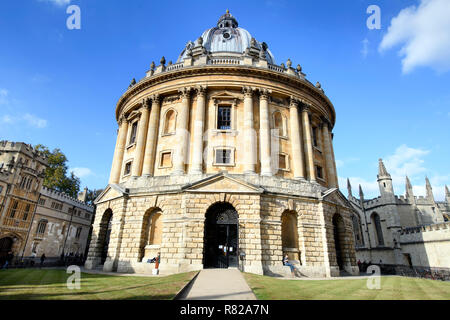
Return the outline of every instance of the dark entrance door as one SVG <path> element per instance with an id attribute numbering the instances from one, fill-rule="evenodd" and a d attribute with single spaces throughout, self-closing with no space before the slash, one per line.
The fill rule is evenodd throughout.
<path id="1" fill-rule="evenodd" d="M 100 264 L 103 265 L 106 260 L 107 256 L 110 239 L 111 230 L 112 226 L 111 225 L 111 221 L 109 221 L 105 236 L 105 238 L 103 244 L 101 258 Z"/>
<path id="2" fill-rule="evenodd" d="M 7 257 L 9 251 L 11 251 L 13 241 L 10 237 L 7 237 L 0 239 L 0 269 L 6 261 L 6 257 Z"/>
<path id="3" fill-rule="evenodd" d="M 335 215 L 333 218 L 333 227 L 334 235 L 335 247 L 337 264 L 338 264 L 340 270 L 344 270 L 343 269 L 342 253 L 340 239 L 339 228 L 343 226 L 339 225 L 342 223 L 339 217 Z"/>
<path id="4" fill-rule="evenodd" d="M 204 247 L 204 264 L 205 268 L 219 268 L 238 267 L 238 256 L 237 252 L 238 248 L 238 217 L 237 213 L 231 205 L 226 203 L 219 203 L 210 207 L 206 213 Z"/>

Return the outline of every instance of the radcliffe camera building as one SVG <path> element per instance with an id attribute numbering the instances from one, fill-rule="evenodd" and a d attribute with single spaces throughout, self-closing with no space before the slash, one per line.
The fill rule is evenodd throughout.
<path id="1" fill-rule="evenodd" d="M 244 271 L 262 274 L 283 274 L 287 270 L 282 264 L 283 254 L 288 254 L 303 275 L 310 276 L 337 276 L 343 271 L 357 275 L 351 205 L 338 189 L 332 134 L 336 116 L 334 107 L 319 84 L 314 85 L 306 79 L 301 67 L 294 68 L 291 61 L 278 65 L 266 42 L 259 42 L 246 30 L 239 27 L 237 19 L 227 12 L 219 20 L 216 27 L 207 30 L 194 42 L 188 41 L 175 64 L 162 58 L 158 67 L 153 62 L 143 79 L 133 82 L 116 104 L 115 117 L 119 126 L 109 182 L 103 193 L 96 199 L 97 209 L 86 267 L 108 271 L 148 273 L 155 265 L 146 262 L 161 253 L 160 273 L 172 273 L 214 267 L 237 267 Z"/>

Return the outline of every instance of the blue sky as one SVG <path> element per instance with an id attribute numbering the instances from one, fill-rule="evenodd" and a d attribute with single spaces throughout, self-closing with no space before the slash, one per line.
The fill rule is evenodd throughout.
<path id="1" fill-rule="evenodd" d="M 115 104 L 133 78 L 143 78 L 152 61 L 158 62 L 163 55 L 169 60 L 175 61 L 188 40 L 195 40 L 205 30 L 214 25 L 227 8 L 237 19 L 241 27 L 247 29 L 257 40 L 266 42 L 279 64 L 290 58 L 295 66 L 299 62 L 311 83 L 319 81 L 336 108 L 337 115 L 334 143 L 341 188 L 346 195 L 345 178 L 350 177 L 355 194 L 359 183 L 363 186 L 366 198 L 378 196 L 376 180 L 378 158 L 384 158 L 387 169 L 392 173 L 396 194 L 404 194 L 404 175 L 408 173 L 417 195 L 424 195 L 425 175 L 431 179 L 436 199 L 443 199 L 443 186 L 450 183 L 449 161 L 450 157 L 450 25 L 447 21 L 450 14 L 449 0 L 333 1 L 274 1 L 179 1 L 24 0 L 0 2 L 0 138 L 61 148 L 69 159 L 69 164 L 81 178 L 83 187 L 102 188 L 107 184 L 115 143 L 117 125 L 114 118 Z M 81 8 L 81 30 L 70 30 L 66 28 L 67 8 L 71 3 Z M 366 23 L 368 5 L 377 4 L 381 10 L 381 29 L 368 30 Z"/>

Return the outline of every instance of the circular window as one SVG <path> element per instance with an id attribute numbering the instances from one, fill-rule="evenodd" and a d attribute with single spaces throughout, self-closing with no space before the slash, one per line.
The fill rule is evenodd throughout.
<path id="1" fill-rule="evenodd" d="M 224 31 L 223 36 L 225 39 L 229 39 L 231 36 L 229 32 L 225 32 Z"/>

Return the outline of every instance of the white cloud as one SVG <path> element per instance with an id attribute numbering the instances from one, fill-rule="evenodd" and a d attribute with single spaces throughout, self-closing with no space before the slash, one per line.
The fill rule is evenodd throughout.
<path id="1" fill-rule="evenodd" d="M 362 42 L 363 48 L 362 46 L 361 53 L 364 59 L 365 58 L 366 58 L 369 52 L 369 48 L 368 50 L 369 44 L 370 42 L 369 41 L 366 37 Z"/>
<path id="2" fill-rule="evenodd" d="M 30 125 L 37 128 L 45 128 L 47 125 L 47 120 L 39 118 L 37 116 L 27 113 L 23 116 L 23 120 L 24 120 Z"/>
<path id="3" fill-rule="evenodd" d="M 421 66 L 428 66 L 434 69 L 438 72 L 445 72 L 450 70 L 450 1 L 446 0 L 421 0 L 419 7 L 411 6 L 401 10 L 397 16 L 393 18 L 387 32 L 383 38 L 379 48 L 380 52 L 390 49 L 397 45 L 402 45 L 399 54 L 402 58 L 402 69 L 403 73 L 409 73 L 415 68 Z"/>
<path id="4" fill-rule="evenodd" d="M 14 120 L 11 116 L 7 115 L 3 115 L 1 118 L 1 122 L 7 124 L 11 124 L 15 121 Z"/>
<path id="5" fill-rule="evenodd" d="M 49 2 L 54 4 L 58 6 L 62 6 L 70 4 L 71 0 L 39 0 L 39 2 Z"/>
<path id="6" fill-rule="evenodd" d="M 81 178 L 86 177 L 93 174 L 93 172 L 88 168 L 81 167 L 77 167 L 69 170 L 69 171 L 74 173 L 77 177 Z"/>

